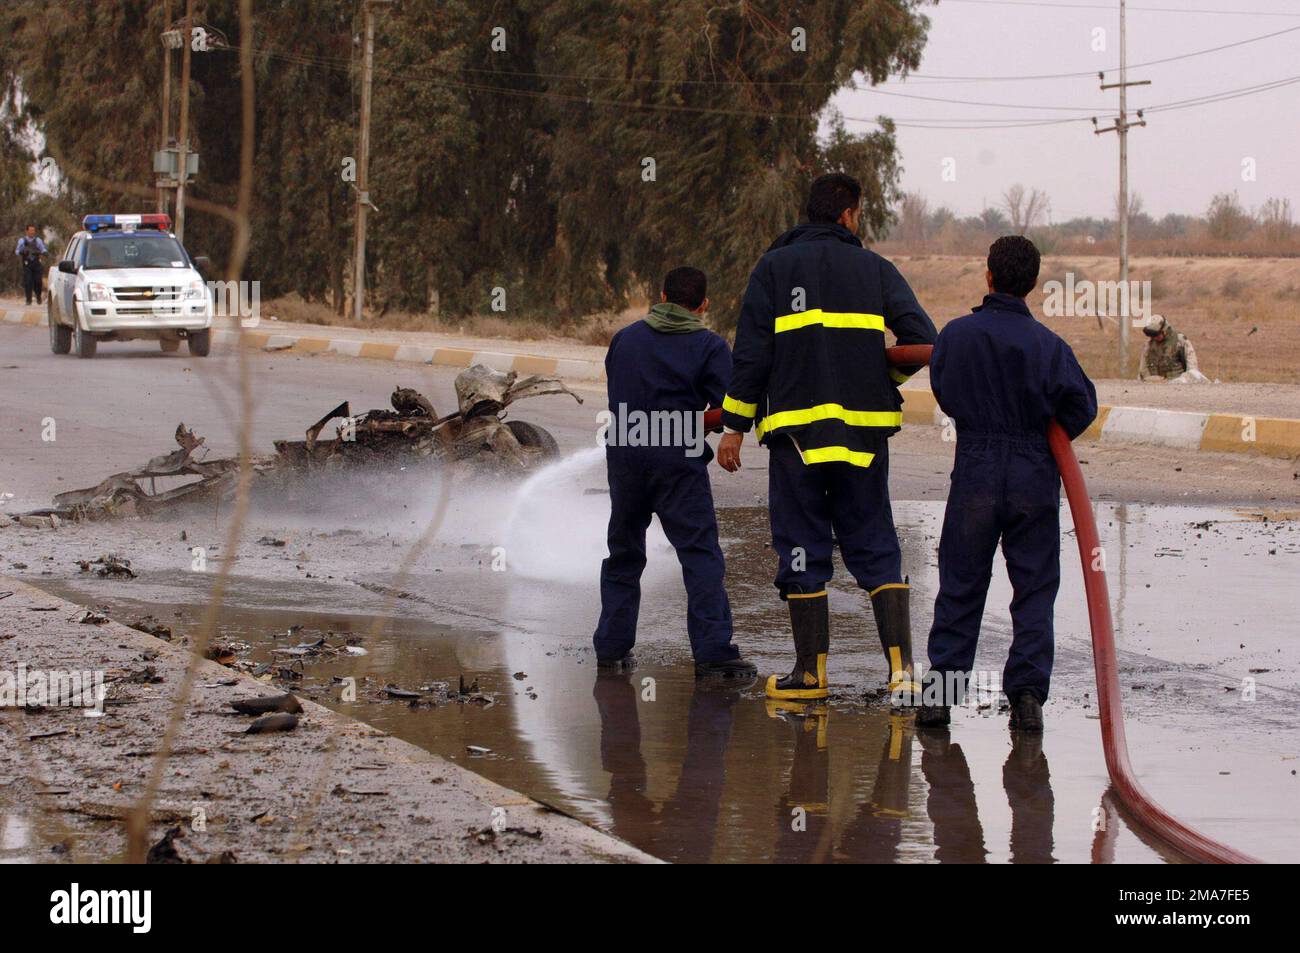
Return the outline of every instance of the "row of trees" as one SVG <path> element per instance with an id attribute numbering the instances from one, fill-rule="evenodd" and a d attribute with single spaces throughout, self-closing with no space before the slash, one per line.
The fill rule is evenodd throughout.
<path id="1" fill-rule="evenodd" d="M 374 91 L 368 284 L 377 307 L 456 314 L 488 310 L 495 288 L 504 288 L 508 314 L 572 316 L 617 306 L 676 263 L 695 262 L 712 275 L 725 321 L 751 265 L 773 236 L 796 221 L 809 178 L 825 170 L 847 170 L 867 182 L 866 228 L 879 235 L 890 221 L 900 173 L 890 124 L 856 135 L 835 122 L 828 138 L 817 137 L 830 96 L 859 72 L 873 82 L 917 67 L 928 25 L 919 0 L 770 0 L 761 5 L 684 0 L 669 5 L 643 0 L 598 5 L 577 0 L 405 0 L 379 11 Z M 36 218 L 66 234 L 86 211 L 148 209 L 148 198 L 111 182 L 149 187 L 160 130 L 162 0 L 67 3 L 8 0 L 0 11 L 1 187 L 7 218 Z M 347 171 L 357 154 L 361 0 L 258 0 L 255 25 L 257 118 L 255 220 L 246 278 L 261 280 L 264 297 L 293 292 L 343 309 L 350 285 L 354 188 Z M 193 53 L 191 146 L 202 155 L 194 196 L 229 204 L 238 180 L 239 79 L 237 55 L 219 43 Z M 199 212 L 187 218 L 186 245 L 221 264 L 231 241 L 227 225 Z M 198 0 L 198 23 L 238 45 L 236 0 Z M 32 191 L 35 161 L 54 156 L 60 170 L 51 200 Z"/>
<path id="2" fill-rule="evenodd" d="M 912 192 L 901 195 L 893 224 L 885 231 L 883 239 L 909 249 L 928 249 L 951 253 L 981 253 L 995 236 L 1012 233 L 1031 235 L 1044 251 L 1075 250 L 1117 242 L 1118 212 L 1108 218 L 1080 217 L 1052 223 L 1050 198 L 1039 190 L 1016 185 L 1005 191 L 998 205 L 986 208 L 977 216 L 960 217 L 947 207 L 932 208 L 923 194 Z M 1146 212 L 1141 195 L 1131 194 L 1129 201 L 1130 240 L 1150 251 L 1285 254 L 1300 254 L 1300 225 L 1296 224 L 1289 199 L 1272 197 L 1256 209 L 1248 210 L 1235 192 L 1215 195 L 1203 216 L 1171 213 L 1157 219 Z"/>

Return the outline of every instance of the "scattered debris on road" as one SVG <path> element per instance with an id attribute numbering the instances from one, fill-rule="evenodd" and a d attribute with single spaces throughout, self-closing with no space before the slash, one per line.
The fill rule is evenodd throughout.
<path id="1" fill-rule="evenodd" d="M 282 483 L 316 470 L 369 465 L 386 468 L 426 459 L 449 465 L 462 464 L 503 475 L 524 474 L 559 456 L 558 444 L 549 432 L 533 423 L 505 418 L 505 409 L 521 399 L 565 393 L 582 402 L 557 376 L 533 375 L 519 380 L 517 372 L 498 372 L 477 364 L 458 374 L 455 385 L 459 409 L 441 416 L 424 394 L 398 385 L 389 399 L 393 409 L 375 409 L 354 416 L 346 400 L 307 428 L 304 440 L 275 440 L 275 454 L 252 457 L 253 474 L 263 482 L 272 477 Z M 154 514 L 181 504 L 220 501 L 233 495 L 238 481 L 238 458 L 202 459 L 206 441 L 180 423 L 173 436 L 179 447 L 134 469 L 111 475 L 94 486 L 55 495 L 51 506 L 18 516 L 18 523 L 29 528 L 58 528 L 62 519 L 97 520 Z M 258 540 L 261 545 L 280 548 L 287 542 L 269 535 Z M 321 439 L 326 426 L 337 419 L 334 438 Z M 106 564 L 100 574 L 126 575 Z M 160 489 L 159 479 L 173 484 Z"/>
<path id="2" fill-rule="evenodd" d="M 230 701 L 230 707 L 239 713 L 249 715 L 263 715 L 273 713 L 299 714 L 303 711 L 301 703 L 294 695 L 288 693 L 280 695 Z"/>
<path id="3" fill-rule="evenodd" d="M 254 734 L 293 731 L 299 723 L 298 714 L 283 712 L 263 716 L 252 723 L 246 730 L 245 734 Z"/>
<path id="4" fill-rule="evenodd" d="M 116 554 L 105 554 L 93 560 L 78 560 L 78 565 L 81 572 L 88 573 L 93 570 L 98 577 L 122 577 L 133 579 L 138 575 L 131 569 L 131 561 Z"/>

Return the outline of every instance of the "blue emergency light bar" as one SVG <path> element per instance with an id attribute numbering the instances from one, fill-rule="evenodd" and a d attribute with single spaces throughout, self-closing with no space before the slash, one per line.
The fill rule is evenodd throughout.
<path id="1" fill-rule="evenodd" d="M 169 215 L 161 213 L 147 213 L 143 214 L 114 215 L 110 214 L 87 215 L 83 219 L 83 228 L 92 232 L 114 229 L 129 231 L 137 229 L 154 229 L 166 232 L 171 231 L 172 224 Z"/>

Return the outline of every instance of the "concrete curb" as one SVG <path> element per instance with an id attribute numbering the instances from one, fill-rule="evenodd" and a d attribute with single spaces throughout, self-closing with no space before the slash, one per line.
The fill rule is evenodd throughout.
<path id="1" fill-rule="evenodd" d="M 602 362 L 503 352 L 485 351 L 443 346 L 400 344 L 395 342 L 365 341 L 347 338 L 332 338 L 294 332 L 271 332 L 261 329 L 245 329 L 243 335 L 245 346 L 293 349 L 310 353 L 332 353 L 344 356 L 461 368 L 480 363 L 498 371 L 514 371 L 523 376 L 539 374 L 591 381 L 604 381 L 604 367 Z M 225 346 L 234 346 L 239 339 L 239 331 L 217 330 L 213 335 L 215 343 Z"/>
<path id="2" fill-rule="evenodd" d="M 1213 413 L 1187 412 L 1141 407 L 1101 405 L 1096 419 L 1082 435 L 1083 439 L 1097 441 L 1104 445 L 1129 446 L 1157 446 L 1189 450 L 1254 454 L 1289 460 L 1300 458 L 1300 420 Z M 906 423 L 944 426 L 948 422 L 930 389 L 906 388 L 901 391 L 904 397 L 903 418 Z"/>
<path id="3" fill-rule="evenodd" d="M 1290 460 L 1300 458 L 1300 420 L 1212 413 L 1194 413 L 1141 407 L 1103 406 L 1083 437 L 1106 445 L 1159 446 L 1179 449 L 1254 454 Z M 427 345 L 414 345 L 271 331 L 259 328 L 242 332 L 246 347 L 289 348 L 308 353 L 332 353 L 344 356 L 462 368 L 481 363 L 497 371 L 515 371 L 522 375 L 541 374 L 594 382 L 605 381 L 603 362 Z M 903 422 L 943 426 L 947 420 L 930 389 L 903 388 Z M 5 323 L 39 326 L 45 323 L 44 311 L 30 310 L 8 310 L 2 315 Z M 216 330 L 213 341 L 224 346 L 234 345 L 239 338 L 238 331 Z"/>
<path id="4" fill-rule="evenodd" d="M 31 326 L 42 326 L 46 324 L 46 317 L 45 312 L 40 310 L 28 309 L 24 310 L 6 310 L 3 314 L 3 321 L 7 323 L 20 324 Z"/>
<path id="5" fill-rule="evenodd" d="M 290 349 L 310 353 L 333 353 L 341 356 L 424 364 L 465 369 L 474 364 L 483 364 L 497 371 L 515 371 L 522 376 L 534 374 L 553 375 L 587 381 L 605 381 L 603 362 L 442 346 L 401 344 L 396 342 L 362 341 L 351 338 L 334 338 L 326 336 L 328 329 L 322 328 L 322 335 L 249 328 L 242 333 L 246 346 Z M 44 310 L 11 310 L 3 312 L 3 323 L 42 326 L 47 323 Z M 213 330 L 213 342 L 223 346 L 233 346 L 239 339 L 239 332 L 228 330 Z"/>

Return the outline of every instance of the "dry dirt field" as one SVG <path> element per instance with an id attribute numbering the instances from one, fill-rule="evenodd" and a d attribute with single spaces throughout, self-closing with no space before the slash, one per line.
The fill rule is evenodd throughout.
<path id="1" fill-rule="evenodd" d="M 1300 382 L 1300 258 L 1164 258 L 1142 257 L 1131 259 L 1130 280 L 1151 282 L 1153 309 L 1192 339 L 1203 371 L 1209 378 L 1237 382 Z M 1042 285 L 1054 279 L 1063 282 L 1072 271 L 1075 281 L 1117 281 L 1118 265 L 1113 258 L 1070 256 L 1044 259 L 1039 288 L 1029 299 L 1035 312 L 1072 345 L 1088 373 L 1096 379 L 1135 375 L 1143 337 L 1139 329 L 1132 329 L 1128 374 L 1119 374 L 1116 324 L 1108 320 L 1102 330 L 1094 317 L 1044 317 Z M 976 256 L 900 255 L 893 259 L 912 285 L 923 305 L 940 326 L 978 303 L 984 292 L 984 261 Z"/>
<path id="2" fill-rule="evenodd" d="M 1205 257 L 1201 258 L 1137 257 L 1131 260 L 1131 281 L 1150 281 L 1154 310 L 1192 338 L 1204 373 L 1223 382 L 1300 383 L 1300 258 Z M 1071 343 L 1088 373 L 1096 379 L 1134 377 L 1143 339 L 1139 329 L 1133 328 L 1127 373 L 1120 374 L 1117 352 L 1117 327 L 1113 318 L 1100 327 L 1095 317 L 1044 317 L 1042 285 L 1072 273 L 1075 281 L 1117 281 L 1119 269 L 1113 256 L 1063 256 L 1045 258 L 1039 287 L 1029 300 L 1036 314 Z M 616 330 L 644 315 L 645 302 L 635 302 L 619 314 L 593 315 L 569 324 L 559 333 L 553 325 L 535 320 L 509 320 L 498 315 L 476 315 L 454 320 L 394 311 L 366 318 L 365 327 L 406 331 L 456 332 L 488 338 L 563 341 L 567 343 L 604 346 Z M 893 253 L 886 245 L 877 249 L 895 261 L 938 326 L 967 312 L 984 295 L 984 260 L 977 256 Z M 335 315 L 331 307 L 290 297 L 264 303 L 265 310 L 283 321 L 347 326 L 350 322 Z"/>

